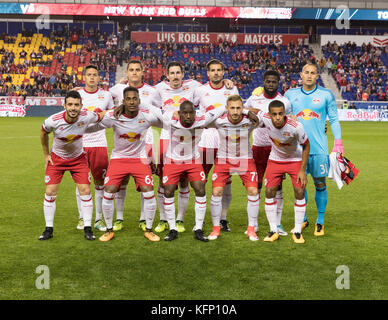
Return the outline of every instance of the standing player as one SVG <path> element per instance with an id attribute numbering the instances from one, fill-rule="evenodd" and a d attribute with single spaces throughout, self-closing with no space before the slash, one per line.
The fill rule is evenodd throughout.
<path id="1" fill-rule="evenodd" d="M 93 112 L 82 110 L 82 100 L 80 94 L 76 91 L 69 91 L 65 98 L 64 111 L 55 114 L 46 119 L 42 126 L 40 137 L 45 160 L 45 179 L 46 187 L 43 211 L 45 216 L 46 228 L 38 240 L 47 240 L 53 237 L 53 226 L 54 216 L 56 209 L 56 198 L 60 183 L 65 171 L 70 171 L 79 192 L 81 201 L 81 209 L 84 222 L 84 230 L 85 238 L 89 240 L 95 240 L 92 230 L 91 225 L 93 213 L 93 203 L 90 189 L 89 170 L 87 158 L 83 148 L 82 138 L 89 124 L 99 121 L 101 115 Z M 49 149 L 49 135 L 50 131 L 54 133 L 53 145 L 50 154 Z"/>
<path id="2" fill-rule="evenodd" d="M 156 209 L 156 203 L 154 193 L 152 173 L 149 164 L 145 149 L 145 136 L 147 131 L 150 126 L 163 127 L 160 121 L 161 115 L 159 109 L 155 108 L 144 109 L 140 111 L 139 107 L 140 103 L 138 88 L 130 87 L 124 88 L 124 106 L 123 113 L 116 119 L 113 111 L 109 112 L 107 116 L 98 124 L 89 128 L 88 131 L 92 132 L 107 128 L 113 128 L 114 132 L 114 147 L 105 180 L 104 189 L 103 212 L 107 227 L 107 232 L 98 239 L 101 241 L 109 241 L 114 237 L 113 226 L 113 222 L 114 202 L 115 194 L 120 188 L 121 183 L 126 176 L 131 175 L 135 180 L 137 190 L 143 193 L 145 217 L 146 217 L 146 229 L 144 236 L 151 241 L 158 241 L 161 239 L 151 231 Z"/>
<path id="3" fill-rule="evenodd" d="M 259 109 L 264 112 L 268 112 L 268 105 L 275 100 L 281 100 L 284 104 L 288 115 L 291 111 L 290 103 L 287 98 L 283 97 L 278 91 L 280 76 L 278 72 L 274 70 L 269 70 L 264 73 L 263 82 L 263 87 L 256 88 L 248 99 L 245 104 L 245 108 L 254 108 Z M 253 138 L 252 149 L 258 176 L 259 202 L 260 200 L 260 194 L 265 171 L 266 171 L 267 163 L 271 150 L 271 142 L 269 136 L 269 132 L 267 128 L 259 127 L 253 130 Z M 283 208 L 283 199 L 282 186 L 280 183 L 279 189 L 276 193 L 278 228 L 277 233 L 285 237 L 288 233 L 283 230 L 281 223 L 281 219 Z"/>
<path id="4" fill-rule="evenodd" d="M 304 66 L 300 75 L 302 79 L 303 86 L 298 88 L 289 89 L 284 95 L 291 103 L 292 112 L 302 124 L 310 140 L 311 147 L 307 169 L 307 173 L 310 173 L 313 178 L 316 190 L 315 195 L 315 200 L 318 212 L 314 234 L 316 236 L 324 236 L 324 218 L 328 197 L 326 186 L 326 178 L 328 175 L 330 162 L 329 161 L 327 137 L 325 133 L 325 127 L 326 119 L 328 116 L 334 139 L 334 147 L 332 152 L 337 152 L 344 153 L 344 150 L 341 138 L 341 130 L 335 98 L 331 90 L 322 87 L 316 84 L 319 77 L 317 65 L 309 63 Z M 306 215 L 301 229 L 306 228 L 309 224 Z"/>
<path id="5" fill-rule="evenodd" d="M 95 188 L 95 202 L 96 214 L 94 228 L 100 231 L 105 231 L 106 227 L 101 219 L 102 215 L 102 202 L 104 190 L 104 180 L 109 161 L 108 160 L 107 142 L 104 130 L 94 133 L 84 134 L 83 139 L 83 143 L 84 149 L 87 155 L 90 170 L 93 177 Z M 87 65 L 83 71 L 83 76 L 85 84 L 84 88 L 77 90 L 81 94 L 83 109 L 96 112 L 99 112 L 113 108 L 113 99 L 111 94 L 107 91 L 98 88 L 100 78 L 99 76 L 97 67 L 93 65 Z M 77 203 L 79 214 L 79 222 L 76 229 L 83 229 L 84 224 L 81 207 L 81 201 L 78 189 L 77 187 L 76 190 Z"/>
<path id="6" fill-rule="evenodd" d="M 155 88 L 143 82 L 144 74 L 144 68 L 140 60 L 129 60 L 127 68 L 127 83 L 121 83 L 117 84 L 108 90 L 113 94 L 111 95 L 118 100 L 118 104 L 121 105 L 123 101 L 123 92 L 125 88 L 129 86 L 137 88 L 139 92 L 139 96 L 141 103 L 140 109 L 146 109 L 150 106 L 160 107 L 160 103 L 155 98 L 156 92 Z M 116 210 L 116 220 L 113 226 L 114 231 L 120 231 L 123 227 L 123 221 L 124 205 L 127 189 L 127 185 L 129 180 L 129 176 L 122 181 L 120 189 L 117 193 L 115 198 Z M 150 127 L 147 132 L 146 139 L 146 152 L 150 159 L 152 164 L 154 163 L 153 158 L 153 148 L 154 142 L 152 128 Z M 144 200 L 141 193 L 141 210 L 139 222 L 139 229 L 140 227 L 144 232 L 146 228 L 146 219 L 144 209 Z"/>
<path id="7" fill-rule="evenodd" d="M 161 103 L 161 107 L 164 112 L 178 111 L 180 105 L 184 100 L 193 101 L 193 94 L 195 89 L 201 85 L 200 83 L 194 80 L 183 80 L 184 76 L 184 70 L 181 63 L 174 61 L 167 65 L 166 73 L 168 82 L 163 81 L 157 84 L 155 87 L 157 91 L 157 98 Z M 162 129 L 159 145 L 159 150 L 158 173 L 159 177 L 158 200 L 158 204 L 160 216 L 160 221 L 155 230 L 157 232 L 163 232 L 168 226 L 163 204 L 164 200 L 164 191 L 162 179 L 163 177 L 163 163 L 166 149 L 167 149 L 170 137 L 168 130 Z M 177 228 L 178 232 L 185 232 L 184 223 L 180 221 L 180 217 L 183 217 L 188 204 L 190 191 L 187 178 L 182 178 L 179 183 L 178 204 L 178 215 Z"/>
<path id="8" fill-rule="evenodd" d="M 219 118 L 208 127 L 214 127 L 218 129 L 220 141 L 212 179 L 211 213 L 213 225 L 213 230 L 207 239 L 212 240 L 217 239 L 220 234 L 220 225 L 222 206 L 222 194 L 227 181 L 233 173 L 238 173 L 247 191 L 248 197 L 247 211 L 248 215 L 248 222 L 247 235 L 251 241 L 255 241 L 259 240 L 254 230 L 259 210 L 259 202 L 257 174 L 249 141 L 250 135 L 254 127 L 251 121 L 243 114 L 244 110 L 242 98 L 238 95 L 232 95 L 227 99 L 226 108 L 228 113 Z"/>
<path id="9" fill-rule="evenodd" d="M 212 59 L 206 64 L 207 72 L 207 76 L 209 80 L 207 83 L 197 88 L 194 93 L 194 104 L 198 106 L 203 111 L 211 107 L 215 108 L 224 107 L 229 96 L 234 95 L 238 95 L 238 89 L 234 87 L 230 89 L 225 86 L 224 80 L 225 66 L 220 60 Z M 199 143 L 201 157 L 206 176 L 207 177 L 214 163 L 216 156 L 219 143 L 219 138 L 217 129 L 213 128 L 208 128 L 203 131 L 201 139 Z M 232 199 L 232 190 L 231 185 L 232 181 L 230 178 L 226 184 L 223 192 L 222 201 L 221 226 L 221 231 L 230 231 L 226 217 L 227 211 Z M 177 220 L 183 220 L 183 216 Z"/>
<path id="10" fill-rule="evenodd" d="M 278 229 L 276 194 L 278 188 L 282 182 L 282 177 L 286 172 L 290 175 L 294 188 L 295 204 L 294 202 L 295 224 L 294 232 L 292 238 L 295 243 L 305 243 L 301 233 L 303 218 L 305 214 L 306 206 L 304 195 L 305 187 L 307 182 L 306 169 L 310 148 L 309 141 L 301 123 L 292 120 L 286 116 L 286 111 L 284 103 L 279 100 L 273 100 L 268 107 L 268 114 L 261 111 L 258 115 L 260 121 L 259 126 L 267 128 L 272 146 L 266 170 L 266 188 L 265 209 L 267 218 L 270 225 L 270 231 L 263 241 L 270 242 L 274 242 L 279 238 Z M 304 146 L 302 152 L 300 145 Z"/>
<path id="11" fill-rule="evenodd" d="M 169 225 L 170 231 L 165 238 L 166 241 L 171 241 L 177 238 L 178 234 L 175 218 L 175 205 L 174 194 L 179 182 L 182 177 L 187 177 L 195 192 L 195 222 L 194 233 L 195 239 L 206 242 L 208 239 L 204 237 L 202 229 L 206 210 L 206 196 L 205 192 L 206 176 L 202 164 L 198 150 L 198 143 L 201 137 L 202 129 L 214 121 L 225 112 L 225 108 L 223 107 L 217 109 L 211 108 L 211 111 L 197 115 L 195 111 L 193 103 L 189 101 L 184 101 L 181 104 L 177 115 L 170 112 L 164 114 L 163 119 L 163 123 L 166 128 L 170 130 L 170 142 L 167 149 L 163 172 L 164 196 L 164 207 Z"/>

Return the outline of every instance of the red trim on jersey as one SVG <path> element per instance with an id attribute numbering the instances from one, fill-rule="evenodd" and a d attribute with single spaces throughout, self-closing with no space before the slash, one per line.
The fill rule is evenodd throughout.
<path id="1" fill-rule="evenodd" d="M 53 121 L 57 121 L 62 119 L 64 114 L 65 114 L 66 111 L 63 111 L 63 112 L 55 116 L 52 117 Z"/>
<path id="2" fill-rule="evenodd" d="M 230 123 L 234 125 L 237 125 L 238 124 L 244 119 L 245 115 L 242 115 L 242 116 L 239 122 L 235 123 L 233 123 L 229 117 L 229 115 L 227 112 L 227 118 Z"/>
<path id="3" fill-rule="evenodd" d="M 215 109 L 216 108 L 212 105 L 211 105 L 205 109 L 205 112 L 207 112 Z"/>
<path id="4" fill-rule="evenodd" d="M 220 88 L 216 88 L 212 86 L 211 82 L 209 81 L 208 83 L 210 87 L 214 90 L 218 90 L 222 89 L 225 85 L 225 83 L 223 82 L 221 87 Z"/>
<path id="5" fill-rule="evenodd" d="M 63 115 L 63 119 L 64 119 L 66 123 L 70 124 L 75 123 L 73 122 L 68 122 L 66 118 L 66 112 L 64 112 Z M 77 120 L 75 122 L 76 122 L 78 119 L 77 117 Z"/>
<path id="6" fill-rule="evenodd" d="M 45 129 L 43 125 L 42 126 L 42 130 L 49 134 L 50 132 L 46 130 Z"/>
<path id="7" fill-rule="evenodd" d="M 143 82 L 139 87 L 133 86 L 138 89 L 139 89 L 143 87 L 144 85 L 145 87 L 145 83 Z"/>
<path id="8" fill-rule="evenodd" d="M 88 94 L 93 94 L 98 92 L 99 88 L 97 86 L 97 90 L 93 92 L 91 91 L 87 91 L 85 87 L 82 89 Z"/>
<path id="9" fill-rule="evenodd" d="M 279 94 L 279 93 L 278 91 L 274 97 L 270 97 L 265 94 L 265 90 L 263 90 L 263 94 L 266 99 L 268 99 L 272 100 L 276 98 Z"/>
<path id="10" fill-rule="evenodd" d="M 301 145 L 304 146 L 309 140 L 310 139 L 305 139 L 307 140 Z"/>
<path id="11" fill-rule="evenodd" d="M 128 116 L 124 113 L 122 113 L 123 116 L 130 119 L 136 118 L 138 115 L 140 110 L 138 110 L 137 114 L 135 116 L 131 117 L 132 116 Z"/>
<path id="12" fill-rule="evenodd" d="M 286 123 L 296 128 L 298 125 L 298 123 L 292 120 L 286 116 Z"/>

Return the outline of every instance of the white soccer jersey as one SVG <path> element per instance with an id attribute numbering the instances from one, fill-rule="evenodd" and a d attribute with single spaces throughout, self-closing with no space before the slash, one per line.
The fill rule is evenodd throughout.
<path id="1" fill-rule="evenodd" d="M 182 82 L 182 86 L 176 89 L 172 88 L 169 83 L 164 81 L 159 83 L 155 86 L 157 92 L 157 96 L 156 100 L 160 101 L 161 109 L 165 112 L 171 112 L 178 111 L 181 103 L 186 100 L 193 102 L 193 98 L 194 90 L 201 85 L 198 81 L 189 79 Z M 169 139 L 169 136 L 167 130 L 162 130 L 160 139 Z"/>
<path id="2" fill-rule="evenodd" d="M 238 95 L 239 93 L 237 87 L 233 87 L 232 89 L 227 89 L 224 83 L 221 88 L 217 89 L 212 87 L 210 82 L 209 82 L 197 88 L 194 92 L 194 104 L 199 106 L 200 110 L 205 110 L 212 106 L 215 108 L 218 108 L 226 105 L 227 98 L 231 95 Z M 219 138 L 217 130 L 213 128 L 209 128 L 204 130 L 200 141 L 198 146 L 205 148 L 218 148 L 219 142 Z"/>
<path id="3" fill-rule="evenodd" d="M 114 105 L 112 96 L 110 92 L 98 88 L 95 92 L 89 92 L 84 88 L 81 89 L 77 91 L 80 93 L 82 99 L 83 109 L 91 111 L 101 112 L 105 110 L 112 109 Z M 101 130 L 101 131 L 93 133 L 88 134 L 86 133 L 83 137 L 83 147 L 107 147 L 107 142 L 105 134 L 105 130 Z"/>
<path id="4" fill-rule="evenodd" d="M 47 133 L 52 132 L 54 133 L 54 137 L 51 152 L 64 159 L 71 159 L 76 158 L 84 152 L 83 145 L 83 136 L 89 124 L 98 122 L 100 118 L 98 114 L 90 111 L 82 110 L 81 111 L 76 122 L 72 123 L 67 122 L 65 118 L 66 111 L 64 111 L 54 114 L 45 120 L 42 127 Z"/>
<path id="5" fill-rule="evenodd" d="M 162 117 L 160 109 L 152 107 L 149 109 L 140 109 L 137 115 L 133 118 L 127 117 L 124 113 L 117 119 L 113 116 L 113 111 L 108 112 L 98 125 L 90 126 L 87 131 L 90 132 L 94 132 L 106 128 L 113 128 L 114 134 L 114 149 L 112 150 L 111 159 L 128 158 L 142 158 L 146 159 L 147 157 L 145 150 L 146 138 L 145 140 L 146 133 L 149 127 L 154 126 L 161 128 L 162 124 L 160 120 Z"/>
<path id="6" fill-rule="evenodd" d="M 251 147 L 249 141 L 250 136 L 253 129 L 253 125 L 247 116 L 243 115 L 242 119 L 238 124 L 234 124 L 230 121 L 227 113 L 226 113 L 208 126 L 209 127 L 214 127 L 218 129 L 219 137 L 219 145 L 217 155 L 217 159 L 232 159 L 236 160 L 241 159 L 253 159 Z"/>
<path id="7" fill-rule="evenodd" d="M 273 98 L 267 97 L 264 92 L 259 95 L 251 95 L 246 102 L 245 105 L 246 108 L 254 108 L 259 109 L 265 113 L 269 111 L 268 107 L 271 102 L 275 100 L 279 100 L 283 102 L 285 106 L 286 114 L 289 114 L 291 111 L 291 105 L 290 101 L 279 93 Z M 272 145 L 268 135 L 268 131 L 264 128 L 256 128 L 253 132 L 253 145 L 261 147 Z"/>
<path id="8" fill-rule="evenodd" d="M 294 121 L 287 117 L 284 126 L 280 129 L 275 128 L 268 113 L 259 112 L 258 116 L 260 120 L 260 126 L 267 130 L 271 143 L 272 148 L 269 159 L 276 161 L 302 161 L 302 149 L 299 145 L 304 145 L 308 140 L 307 134 L 306 134 L 302 124 L 299 122 Z"/>
<path id="9" fill-rule="evenodd" d="M 151 105 L 159 108 L 161 107 L 160 103 L 157 99 L 156 90 L 153 86 L 143 83 L 140 87 L 136 88 L 139 90 L 140 106 L 138 106 L 142 109 L 148 109 Z M 109 89 L 109 90 L 115 99 L 116 97 L 118 105 L 121 105 L 123 101 L 123 90 L 129 86 L 129 84 L 123 84 L 119 83 Z M 146 137 L 146 144 L 153 144 L 153 137 L 152 128 L 150 127 L 147 132 Z"/>
<path id="10" fill-rule="evenodd" d="M 166 130 L 169 131 L 170 137 L 170 142 L 165 156 L 175 161 L 184 161 L 197 160 L 201 157 L 198 151 L 198 144 L 202 136 L 203 128 L 207 126 L 213 122 L 225 112 L 225 108 L 222 107 L 217 109 L 213 109 L 206 113 L 198 112 L 195 118 L 195 121 L 191 127 L 184 127 L 178 118 L 174 117 L 173 113 L 169 112 L 164 114 L 163 119 L 163 123 Z"/>

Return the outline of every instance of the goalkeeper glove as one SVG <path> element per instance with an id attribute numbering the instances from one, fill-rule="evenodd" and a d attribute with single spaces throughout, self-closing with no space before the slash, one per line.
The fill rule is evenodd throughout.
<path id="1" fill-rule="evenodd" d="M 344 154 L 344 148 L 342 142 L 342 140 L 340 139 L 334 141 L 334 146 L 332 152 L 336 152 L 339 153 Z"/>

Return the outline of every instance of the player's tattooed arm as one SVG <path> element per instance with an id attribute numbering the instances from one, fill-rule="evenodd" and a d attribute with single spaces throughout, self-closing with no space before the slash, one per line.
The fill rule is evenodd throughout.
<path id="1" fill-rule="evenodd" d="M 49 133 L 42 129 L 41 128 L 40 138 L 44 156 L 45 167 L 45 171 L 49 163 L 53 166 L 53 162 L 49 151 Z"/>
<path id="2" fill-rule="evenodd" d="M 124 106 L 123 104 L 114 109 L 114 113 L 113 114 L 116 119 L 120 119 L 119 118 L 124 111 Z"/>
<path id="3" fill-rule="evenodd" d="M 303 145 L 302 158 L 302 164 L 297 176 L 297 184 L 299 181 L 303 189 L 304 188 L 305 188 L 307 184 L 307 180 L 306 169 L 309 156 L 310 148 L 310 144 L 308 139 Z"/>

